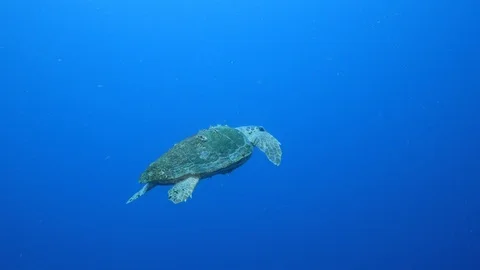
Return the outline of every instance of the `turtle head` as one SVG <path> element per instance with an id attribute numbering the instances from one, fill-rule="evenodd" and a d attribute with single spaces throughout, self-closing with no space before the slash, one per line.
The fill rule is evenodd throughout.
<path id="1" fill-rule="evenodd" d="M 280 165 L 282 155 L 282 151 L 280 145 L 281 145 L 279 141 L 269 133 L 265 129 L 264 127 L 260 126 L 241 126 L 236 128 L 245 135 L 249 142 L 251 142 L 254 146 L 258 147 L 261 151 L 265 153 L 270 161 L 276 165 Z"/>
<path id="2" fill-rule="evenodd" d="M 242 127 L 237 127 L 238 130 L 242 132 L 242 133 L 248 137 L 250 135 L 260 132 L 266 132 L 265 128 L 262 126 L 240 126 Z"/>

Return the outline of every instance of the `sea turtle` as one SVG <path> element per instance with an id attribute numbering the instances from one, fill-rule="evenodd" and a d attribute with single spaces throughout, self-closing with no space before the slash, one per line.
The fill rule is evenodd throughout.
<path id="1" fill-rule="evenodd" d="M 149 165 L 141 175 L 139 181 L 144 186 L 128 200 L 127 204 L 137 199 L 158 185 L 174 185 L 168 192 L 169 199 L 175 204 L 186 201 L 192 194 L 199 180 L 211 177 L 217 174 L 227 174 L 244 164 L 252 155 L 254 146 L 259 148 L 274 165 L 280 165 L 282 154 L 279 141 L 270 134 L 261 126 L 243 126 L 234 128 L 224 125 L 217 125 L 200 131 L 196 134 L 176 144 L 169 150 L 155 161 Z"/>

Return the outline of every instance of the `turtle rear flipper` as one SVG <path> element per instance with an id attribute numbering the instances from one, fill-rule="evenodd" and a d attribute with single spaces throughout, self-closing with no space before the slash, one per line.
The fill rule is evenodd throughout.
<path id="1" fill-rule="evenodd" d="M 195 188 L 199 181 L 199 177 L 190 177 L 186 179 L 181 181 L 176 184 L 168 191 L 168 195 L 169 199 L 170 200 L 174 203 L 177 204 L 181 202 L 185 202 L 187 199 L 192 197 L 192 194 Z"/>
<path id="2" fill-rule="evenodd" d="M 127 204 L 128 204 L 142 196 L 147 192 L 156 186 L 156 184 L 152 183 L 148 183 L 144 185 L 142 189 L 141 189 L 137 192 L 131 197 L 130 198 L 126 203 Z"/>
<path id="3" fill-rule="evenodd" d="M 266 131 L 263 127 L 259 126 L 244 126 L 236 128 L 241 131 L 248 139 L 251 143 L 257 147 L 266 154 L 267 158 L 274 164 L 278 166 L 280 165 L 282 156 L 282 151 L 280 146 L 281 144 L 276 138 Z"/>

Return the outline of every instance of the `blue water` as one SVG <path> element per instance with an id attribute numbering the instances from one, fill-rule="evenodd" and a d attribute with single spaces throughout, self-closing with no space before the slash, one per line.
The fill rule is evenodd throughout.
<path id="1" fill-rule="evenodd" d="M 427 269 L 480 270 L 480 154 L 480 91 L 480 22 L 475 1 L 278 1 L 188 0 L 146 1 L 77 0 L 7 1 L 0 2 L 0 181 L 0 270 L 171 269 L 311 269 L 394 270 Z M 176 205 L 167 200 L 167 187 L 158 187 L 128 206 L 124 202 L 141 187 L 137 179 L 146 166 L 180 140 L 214 124 L 262 125 L 282 142 L 283 158 L 281 166 L 273 166 L 259 149 L 245 165 L 228 175 L 217 176 L 201 182 L 188 202 Z"/>

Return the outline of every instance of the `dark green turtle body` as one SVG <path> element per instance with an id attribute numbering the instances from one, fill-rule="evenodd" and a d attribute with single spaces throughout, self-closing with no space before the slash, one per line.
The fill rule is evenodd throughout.
<path id="1" fill-rule="evenodd" d="M 217 174 L 224 174 L 232 171 L 245 163 L 252 155 L 254 146 L 248 141 L 246 136 L 240 130 L 226 126 L 215 126 L 208 129 L 200 130 L 197 134 L 178 143 L 159 158 L 148 166 L 141 176 L 139 182 L 143 184 L 152 183 L 160 185 L 171 185 L 190 177 L 194 176 L 200 179 L 207 178 Z"/>
<path id="2" fill-rule="evenodd" d="M 243 126 L 234 128 L 227 126 L 218 125 L 200 131 L 195 135 L 183 140 L 175 145 L 151 164 L 147 168 L 140 176 L 139 182 L 145 185 L 128 200 L 127 204 L 139 198 L 158 185 L 174 185 L 168 192 L 168 198 L 175 203 L 185 202 L 192 194 L 199 181 L 217 174 L 225 174 L 231 172 L 249 160 L 255 147 L 261 150 L 273 164 L 279 166 L 282 158 L 282 152 L 279 141 L 270 134 L 261 126 Z"/>

